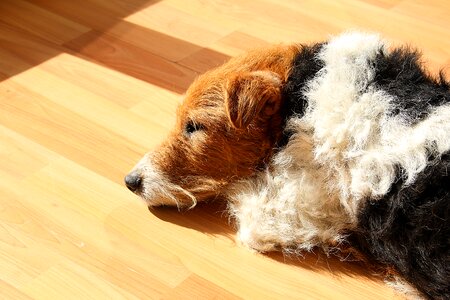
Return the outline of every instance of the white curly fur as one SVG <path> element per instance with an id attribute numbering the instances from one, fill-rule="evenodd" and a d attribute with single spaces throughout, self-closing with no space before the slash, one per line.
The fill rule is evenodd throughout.
<path id="1" fill-rule="evenodd" d="M 440 154 L 450 149 L 450 105 L 438 107 L 424 120 L 411 127 L 401 113 L 393 117 L 390 113 L 395 107 L 395 99 L 390 95 L 369 85 L 375 74 L 374 68 L 370 63 L 379 51 L 386 51 L 385 43 L 376 35 L 351 32 L 334 38 L 319 52 L 319 57 L 324 63 L 324 67 L 315 78 L 308 83 L 304 93 L 308 100 L 308 107 L 304 116 L 291 118 L 289 128 L 295 132 L 285 149 L 275 155 L 268 171 L 234 185 L 230 190 L 230 212 L 236 219 L 239 228 L 238 237 L 243 244 L 260 251 L 267 251 L 279 248 L 286 250 L 310 250 L 316 246 L 328 247 L 338 244 L 345 238 L 342 234 L 343 229 L 355 227 L 357 211 L 364 199 L 376 199 L 388 192 L 395 178 L 396 167 L 400 166 L 405 172 L 406 184 L 412 183 L 417 175 L 425 168 L 429 154 Z"/>

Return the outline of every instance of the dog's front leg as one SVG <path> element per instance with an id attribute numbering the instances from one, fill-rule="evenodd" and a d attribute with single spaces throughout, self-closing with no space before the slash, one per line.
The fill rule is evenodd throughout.
<path id="1" fill-rule="evenodd" d="M 230 194 L 229 206 L 231 215 L 236 221 L 238 229 L 238 241 L 247 247 L 262 252 L 278 250 L 300 253 L 304 251 L 310 251 L 317 246 L 327 249 L 341 243 L 345 237 L 342 233 L 349 223 L 348 218 L 337 197 L 332 195 L 324 187 L 324 180 L 318 168 L 300 167 L 283 168 L 281 172 L 262 172 L 255 177 L 236 185 Z"/>
<path id="2" fill-rule="evenodd" d="M 235 220 L 238 228 L 237 238 L 238 242 L 244 246 L 259 252 L 266 252 L 285 249 L 295 246 L 297 237 L 294 231 L 299 218 L 295 208 L 294 202 L 285 201 L 281 196 L 284 189 L 275 182 L 273 177 L 269 174 L 261 174 L 261 176 L 240 184 L 235 187 L 235 191 L 230 198 L 229 209 L 232 216 Z"/>

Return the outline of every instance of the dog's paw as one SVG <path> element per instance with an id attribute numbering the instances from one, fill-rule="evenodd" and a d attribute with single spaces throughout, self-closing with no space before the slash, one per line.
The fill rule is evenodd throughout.
<path id="1" fill-rule="evenodd" d="M 263 253 L 268 252 L 279 250 L 279 246 L 276 242 L 264 240 L 252 231 L 245 228 L 240 228 L 237 234 L 237 242 L 238 244 L 251 250 L 251 251 Z"/>

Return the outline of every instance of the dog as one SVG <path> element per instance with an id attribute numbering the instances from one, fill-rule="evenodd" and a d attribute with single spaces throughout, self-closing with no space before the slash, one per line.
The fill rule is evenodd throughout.
<path id="1" fill-rule="evenodd" d="M 437 79 L 425 71 L 418 51 L 405 47 L 391 48 L 377 33 L 347 32 L 324 42 L 306 45 L 280 45 L 258 50 L 233 58 L 225 64 L 202 75 L 190 86 L 177 112 L 177 122 L 173 131 L 157 150 L 147 154 L 125 178 L 126 187 L 146 200 L 149 207 L 168 205 L 191 208 L 198 202 L 221 196 L 228 200 L 229 210 L 238 227 L 238 240 L 244 245 L 261 252 L 280 250 L 291 253 L 299 253 L 319 247 L 330 253 L 348 244 L 367 259 L 395 272 L 402 282 L 410 283 L 425 299 L 450 299 L 450 87 L 442 72 Z"/>

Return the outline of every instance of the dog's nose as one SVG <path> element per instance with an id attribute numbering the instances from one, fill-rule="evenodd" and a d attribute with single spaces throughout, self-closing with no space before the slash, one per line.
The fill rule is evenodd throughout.
<path id="1" fill-rule="evenodd" d="M 127 187 L 127 188 L 133 192 L 134 192 L 140 187 L 141 183 L 142 180 L 140 175 L 134 171 L 126 176 L 124 180 Z"/>

